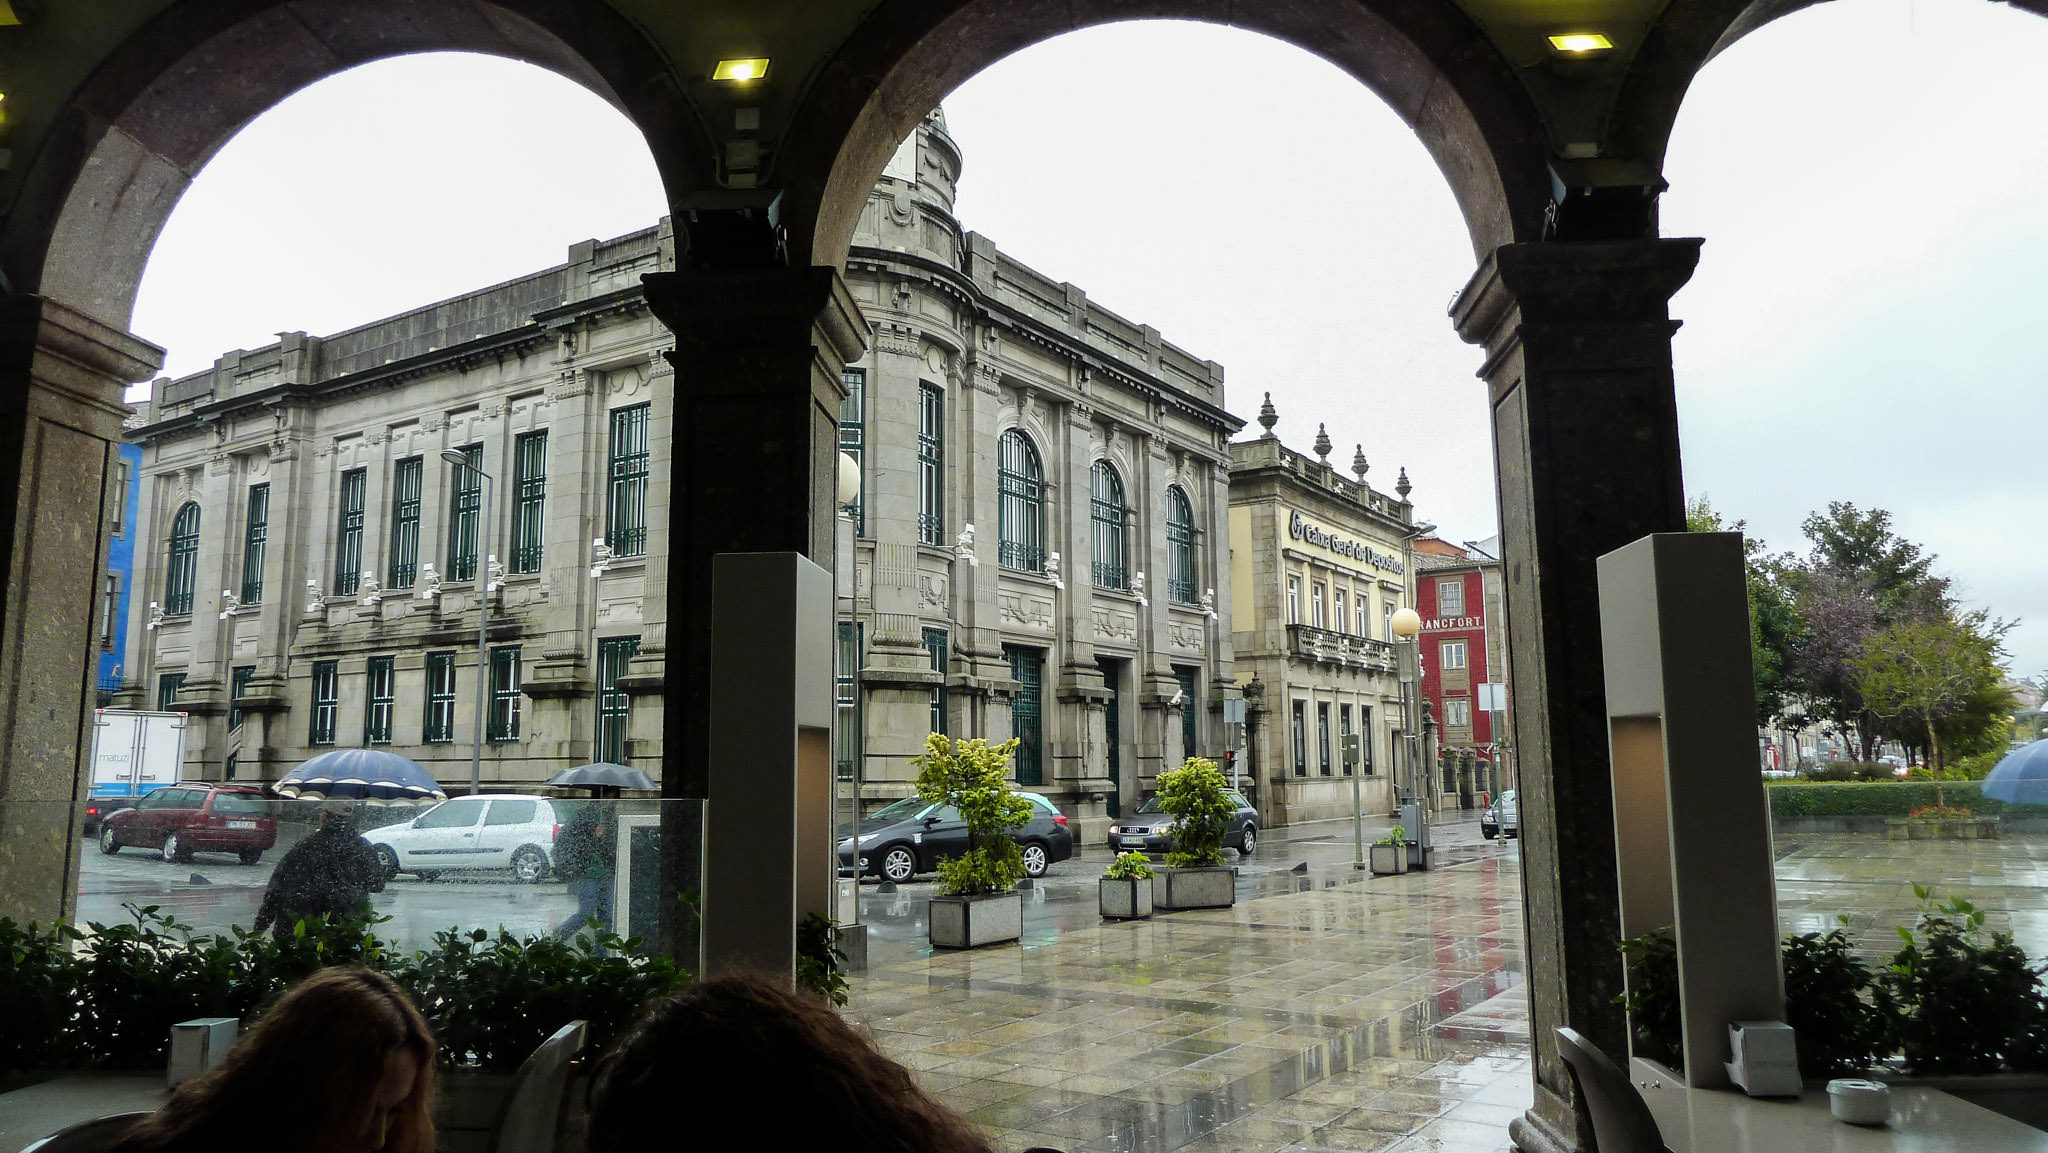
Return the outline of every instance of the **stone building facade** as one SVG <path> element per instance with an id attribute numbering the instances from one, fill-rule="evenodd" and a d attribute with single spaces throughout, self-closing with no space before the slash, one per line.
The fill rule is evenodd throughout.
<path id="1" fill-rule="evenodd" d="M 1224 410 L 1222 368 L 1163 341 L 1158 332 L 1091 304 L 1081 289 L 1045 278 L 959 226 L 951 210 L 962 157 L 935 112 L 891 160 L 861 215 L 844 275 L 874 334 L 870 352 L 848 369 L 841 444 L 863 463 L 862 493 L 850 517 L 854 580 L 841 604 L 841 768 L 871 805 L 913 792 L 912 759 L 935 728 L 957 737 L 1022 738 L 1016 779 L 1055 798 L 1091 840 L 1112 817 L 1150 791 L 1157 773 L 1195 752 L 1221 759 L 1223 701 L 1237 693 L 1225 579 L 1230 436 L 1244 423 Z"/>
<path id="2" fill-rule="evenodd" d="M 1402 750 L 1402 697 L 1391 615 L 1410 601 L 1414 515 L 1404 470 L 1394 497 L 1368 486 L 1362 450 L 1353 459 L 1355 479 L 1342 476 L 1328 462 L 1329 440 L 1319 432 L 1314 458 L 1287 448 L 1271 432 L 1278 419 L 1269 394 L 1259 416 L 1265 435 L 1232 445 L 1230 513 L 1233 644 L 1247 709 L 1248 771 L 1263 821 L 1274 826 L 1352 814 L 1352 772 L 1359 773 L 1360 801 L 1366 812 L 1386 812 L 1395 803 Z M 1344 736 L 1359 736 L 1358 765 L 1345 762 Z"/>
<path id="3" fill-rule="evenodd" d="M 1420 693 L 1437 725 L 1437 778 L 1433 783 L 1439 806 L 1473 808 L 1482 797 L 1503 788 L 1504 735 L 1510 722 L 1506 700 L 1507 666 L 1503 649 L 1503 584 L 1500 561 L 1483 543 L 1461 545 L 1426 537 L 1415 544 L 1415 605 L 1422 622 L 1418 642 Z M 1491 700 L 1487 685 L 1498 685 L 1502 700 Z"/>
<path id="4" fill-rule="evenodd" d="M 447 786 L 468 782 L 479 685 L 479 570 L 487 574 L 490 618 L 481 673 L 486 709 L 481 775 L 484 786 L 535 784 L 558 768 L 600 759 L 659 769 L 669 404 L 668 332 L 648 311 L 639 276 L 672 266 L 674 244 L 667 223 L 613 240 L 575 245 L 565 265 L 328 337 L 291 333 L 264 349 L 227 352 L 204 374 L 156 381 L 127 438 L 142 449 L 135 601 L 121 703 L 188 711 L 186 778 L 268 781 L 326 747 L 383 746 L 421 762 Z M 452 450 L 482 472 L 443 459 Z"/>

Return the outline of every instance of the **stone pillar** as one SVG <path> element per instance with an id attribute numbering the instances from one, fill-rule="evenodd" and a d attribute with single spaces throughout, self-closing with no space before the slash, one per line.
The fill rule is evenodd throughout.
<path id="1" fill-rule="evenodd" d="M 55 302 L 31 296 L 0 298 L 0 462 L 0 537 L 7 545 L 0 557 L 0 666 L 9 670 L 0 705 L 0 857 L 0 915 L 47 926 L 71 917 L 80 851 L 76 806 L 89 793 L 88 730 L 94 708 L 98 646 L 94 620 L 97 592 L 109 556 L 108 516 L 123 416 L 123 385 L 148 378 L 162 360 L 162 350 Z"/>
<path id="2" fill-rule="evenodd" d="M 1613 999 L 1622 987 L 1611 784 L 1595 569 L 1595 558 L 1649 533 L 1683 530 L 1683 499 L 1670 345 L 1669 297 L 1692 275 L 1700 240 L 1645 240 L 1507 245 L 1488 256 L 1455 302 L 1451 315 L 1463 340 L 1484 346 L 1493 421 L 1508 617 L 1508 680 L 1517 687 L 1514 742 L 1522 759 L 1519 783 L 1532 1034 L 1536 1056 L 1536 1105 L 1510 1127 L 1515 1144 L 1528 1152 L 1591 1148 L 1591 1136 L 1578 1130 L 1567 1073 L 1557 1053 L 1553 1029 L 1571 1025 L 1617 1059 L 1626 1055 L 1626 1021 Z"/>
<path id="3" fill-rule="evenodd" d="M 832 566 L 837 463 L 837 418 L 845 393 L 841 371 L 865 350 L 865 326 L 858 307 L 834 268 L 785 269 L 768 267 L 734 271 L 682 271 L 645 276 L 647 298 L 656 316 L 675 333 L 673 431 L 668 515 L 662 783 L 665 798 L 707 797 L 709 772 L 712 557 L 719 553 L 794 551 L 824 566 Z M 702 848 L 681 824 L 663 834 L 680 851 L 664 854 L 664 892 L 681 892 L 699 884 L 692 867 Z M 665 915 L 662 946 L 694 963 L 688 929 Z M 708 796 L 707 819 L 713 823 L 748 819 Z M 832 671 L 829 661 L 814 670 L 830 700 Z"/>

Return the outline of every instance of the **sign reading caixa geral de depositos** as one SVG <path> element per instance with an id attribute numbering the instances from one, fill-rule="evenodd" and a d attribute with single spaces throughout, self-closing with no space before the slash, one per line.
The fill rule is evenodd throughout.
<path id="1" fill-rule="evenodd" d="M 1403 564 L 1400 558 L 1379 552 L 1363 541 L 1338 536 L 1304 519 L 1299 510 L 1290 513 L 1289 532 L 1290 538 L 1304 543 L 1321 547 L 1338 555 L 1358 560 L 1383 571 L 1398 574 L 1403 573 Z"/>

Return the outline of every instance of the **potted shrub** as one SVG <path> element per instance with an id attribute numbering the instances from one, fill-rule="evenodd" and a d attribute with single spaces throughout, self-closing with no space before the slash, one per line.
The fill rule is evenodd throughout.
<path id="1" fill-rule="evenodd" d="M 966 828 L 969 848 L 961 855 L 938 860 L 938 895 L 931 899 L 928 911 L 928 938 L 935 947 L 964 948 L 1021 938 L 1021 900 L 1015 886 L 1026 874 L 1020 849 L 1008 833 L 1031 820 L 1031 804 L 1013 790 L 1007 778 L 1009 760 L 1020 742 L 1015 738 L 994 747 L 981 738 L 956 741 L 936 733 L 928 735 L 925 753 L 916 759 L 918 795 L 926 802 L 953 806 Z"/>
<path id="2" fill-rule="evenodd" d="M 1236 810 L 1229 798 L 1225 781 L 1214 761 L 1191 756 L 1179 768 L 1162 773 L 1158 778 L 1160 809 L 1174 817 L 1174 849 L 1168 853 L 1155 890 L 1155 905 L 1168 909 L 1230 907 L 1235 901 L 1235 871 L 1223 866 L 1222 850 L 1228 821 Z"/>
<path id="3" fill-rule="evenodd" d="M 1143 853 L 1133 851 L 1121 854 L 1114 859 L 1099 882 L 1099 903 L 1101 916 L 1106 919 L 1136 919 L 1149 917 L 1153 910 L 1153 885 L 1154 871 Z"/>
<path id="4" fill-rule="evenodd" d="M 1404 827 L 1396 824 L 1387 835 L 1369 846 L 1369 862 L 1372 875 L 1390 875 L 1403 874 L 1408 871 L 1408 853 Z"/>

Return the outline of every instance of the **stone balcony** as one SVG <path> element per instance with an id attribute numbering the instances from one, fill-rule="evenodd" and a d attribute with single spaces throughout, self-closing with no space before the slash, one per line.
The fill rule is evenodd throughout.
<path id="1" fill-rule="evenodd" d="M 1337 665 L 1390 674 L 1396 673 L 1396 650 L 1392 643 L 1299 624 L 1287 625 L 1290 654 L 1293 658 L 1309 662 Z"/>

